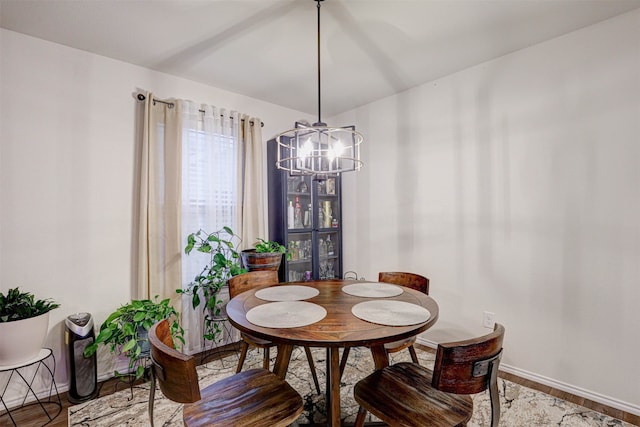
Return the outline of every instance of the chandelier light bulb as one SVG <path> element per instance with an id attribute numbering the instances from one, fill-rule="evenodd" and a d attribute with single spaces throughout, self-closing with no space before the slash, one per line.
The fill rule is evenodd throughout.
<path id="1" fill-rule="evenodd" d="M 329 162 L 333 162 L 336 157 L 336 153 L 334 149 L 334 147 L 330 147 L 327 152 L 327 157 L 329 161 Z"/>
<path id="2" fill-rule="evenodd" d="M 301 150 L 301 156 L 303 160 L 310 156 L 312 152 L 313 148 L 312 141 L 311 143 L 311 138 L 308 138 L 304 144 Z"/>
<path id="3" fill-rule="evenodd" d="M 333 149 L 334 151 L 336 156 L 340 156 L 343 154 L 344 148 L 344 147 L 341 141 L 339 140 L 334 144 Z"/>

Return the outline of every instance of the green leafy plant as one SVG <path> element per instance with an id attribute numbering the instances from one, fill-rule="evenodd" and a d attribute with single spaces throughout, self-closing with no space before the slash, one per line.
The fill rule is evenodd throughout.
<path id="1" fill-rule="evenodd" d="M 8 322 L 26 319 L 44 314 L 60 306 L 60 304 L 50 299 L 36 300 L 34 294 L 27 292 L 21 292 L 19 288 L 9 289 L 6 295 L 0 292 L 0 322 Z"/>
<path id="2" fill-rule="evenodd" d="M 158 302 L 158 295 L 152 300 L 147 299 L 141 300 L 133 300 L 129 303 L 122 306 L 108 316 L 101 326 L 100 331 L 94 342 L 85 348 L 84 357 L 90 357 L 96 352 L 99 345 L 109 345 L 111 353 L 119 353 L 125 355 L 129 360 L 129 371 L 135 373 L 136 379 L 144 375 L 145 369 L 140 356 L 149 352 L 149 348 L 147 336 L 148 330 L 156 323 L 164 319 L 170 319 L 170 332 L 175 340 L 184 343 L 184 331 L 178 321 L 179 314 L 170 304 L 170 299 L 165 299 Z M 124 375 L 115 370 L 115 376 Z"/>
<path id="3" fill-rule="evenodd" d="M 241 266 L 239 253 L 237 247 L 242 240 L 227 226 L 210 234 L 201 229 L 188 235 L 185 252 L 188 256 L 194 249 L 199 252 L 209 254 L 209 258 L 202 270 L 185 289 L 177 289 L 177 293 L 190 295 L 192 299 L 192 307 L 195 309 L 203 305 L 205 329 L 203 335 L 206 340 L 214 341 L 220 334 L 222 330 L 219 318 L 221 311 L 222 300 L 219 295 L 220 289 L 225 286 L 229 278 L 246 272 Z"/>
<path id="4" fill-rule="evenodd" d="M 283 245 L 277 242 L 273 241 L 266 240 L 261 238 L 258 238 L 255 244 L 255 253 L 284 253 L 287 260 L 291 260 L 291 252 Z"/>
<path id="5" fill-rule="evenodd" d="M 280 243 L 273 241 L 269 241 L 258 237 L 258 241 L 255 245 L 255 249 L 257 253 L 286 253 L 286 247 Z"/>

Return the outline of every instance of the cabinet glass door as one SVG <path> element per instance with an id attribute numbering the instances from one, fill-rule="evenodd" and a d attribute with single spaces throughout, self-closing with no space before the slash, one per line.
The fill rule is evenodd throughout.
<path id="1" fill-rule="evenodd" d="M 318 223 L 316 229 L 323 229 L 338 228 L 340 225 L 340 201 L 336 189 L 336 178 L 328 178 L 325 180 L 317 181 L 317 203 L 316 207 Z"/>
<path id="2" fill-rule="evenodd" d="M 305 280 L 308 271 L 310 276 L 313 269 L 313 238 L 312 229 L 313 225 L 312 196 L 312 182 L 309 176 L 287 176 L 287 195 L 286 199 L 287 207 L 287 219 L 286 223 L 287 233 L 287 246 L 290 258 L 286 264 L 285 279 L 289 281 L 300 281 Z"/>
<path id="3" fill-rule="evenodd" d="M 337 231 L 331 232 L 319 232 L 318 235 L 319 269 L 319 279 L 331 279 L 339 277 L 338 273 L 340 270 L 338 253 L 339 251 L 339 236 Z"/>
<path id="4" fill-rule="evenodd" d="M 341 245 L 339 230 L 341 219 L 340 199 L 336 183 L 336 178 L 331 177 L 324 180 L 316 181 L 316 202 L 317 238 L 316 245 L 318 253 L 318 263 L 317 268 L 319 279 L 329 279 L 340 277 L 341 270 L 339 253 Z"/>
<path id="5" fill-rule="evenodd" d="M 290 231 L 298 229 L 311 229 L 312 225 L 312 220 L 311 181 L 310 177 L 304 176 L 289 176 L 287 180 L 287 229 Z"/>
<path id="6" fill-rule="evenodd" d="M 286 275 L 286 281 L 300 281 L 305 280 L 308 272 L 309 278 L 311 278 L 313 267 L 313 256 L 312 233 L 308 232 L 303 232 L 299 233 L 289 233 L 288 248 L 290 258 L 286 264 L 287 268 Z"/>

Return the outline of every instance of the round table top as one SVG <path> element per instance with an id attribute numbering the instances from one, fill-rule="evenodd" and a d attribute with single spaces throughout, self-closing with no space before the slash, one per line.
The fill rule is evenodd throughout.
<path id="1" fill-rule="evenodd" d="M 271 341 L 299 345 L 322 347 L 340 347 L 365 346 L 386 343 L 414 336 L 430 328 L 437 320 L 439 311 L 437 303 L 431 297 L 413 289 L 403 287 L 404 292 L 398 296 L 388 297 L 383 299 L 407 302 L 427 308 L 431 315 L 425 322 L 406 326 L 386 326 L 362 320 L 352 314 L 352 307 L 361 302 L 374 300 L 373 298 L 353 296 L 342 291 L 343 286 L 360 282 L 353 280 L 340 280 L 336 279 L 305 282 L 291 282 L 294 284 L 315 287 L 319 290 L 319 294 L 304 301 L 317 304 L 325 308 L 328 314 L 321 320 L 310 325 L 292 328 L 270 328 L 257 326 L 247 320 L 246 313 L 252 308 L 269 302 L 256 297 L 255 292 L 266 287 L 261 287 L 244 292 L 231 299 L 226 306 L 228 316 L 232 324 L 241 331 Z"/>

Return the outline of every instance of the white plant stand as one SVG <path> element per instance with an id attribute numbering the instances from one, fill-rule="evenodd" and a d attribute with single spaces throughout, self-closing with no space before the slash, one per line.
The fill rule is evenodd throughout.
<path id="1" fill-rule="evenodd" d="M 55 358 L 51 349 L 43 348 L 36 357 L 13 365 L 0 365 L 0 402 L 4 408 L 4 412 L 0 415 L 0 419 L 8 416 L 15 427 L 18 426 L 12 414 L 26 407 L 38 407 L 45 413 L 48 418 L 47 424 L 60 414 L 62 405 L 55 381 Z M 9 408 L 7 402 L 9 386 L 13 383 L 20 388 L 24 385 L 27 389 L 23 396 L 18 396 L 17 400 L 22 402 L 17 406 Z M 44 391 L 40 397 L 34 388 L 34 384 L 44 382 Z M 11 402 L 15 401 L 16 397 L 11 395 Z"/>

